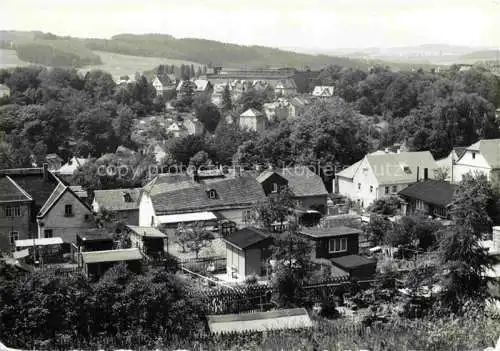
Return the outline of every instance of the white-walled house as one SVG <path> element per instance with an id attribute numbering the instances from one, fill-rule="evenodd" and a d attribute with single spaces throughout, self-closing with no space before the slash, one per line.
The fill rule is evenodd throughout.
<path id="1" fill-rule="evenodd" d="M 486 175 L 491 182 L 495 183 L 500 181 L 500 139 L 485 139 L 475 143 L 466 148 L 464 153 L 457 159 L 452 168 L 452 178 L 454 183 L 460 182 L 465 174 L 470 173 L 481 173 Z"/>
<path id="2" fill-rule="evenodd" d="M 69 244 L 75 240 L 77 233 L 83 230 L 94 227 L 94 225 L 90 219 L 92 212 L 90 208 L 72 191 L 70 187 L 60 182 L 40 210 L 37 216 L 38 232 L 38 238 L 45 238 L 58 237 L 62 238 L 64 242 Z"/>
<path id="3" fill-rule="evenodd" d="M 383 197 L 396 194 L 409 185 L 425 179 L 434 179 L 435 173 L 439 167 L 429 151 L 421 152 L 381 153 L 375 153 L 367 155 L 361 160 L 351 166 L 336 174 L 336 192 L 347 197 L 356 202 L 361 206 L 366 208 L 376 200 Z"/>
<path id="4" fill-rule="evenodd" d="M 160 174 L 144 187 L 139 202 L 139 226 L 160 227 L 158 226 L 176 227 L 181 223 L 203 222 L 214 225 L 219 221 L 230 221 L 237 227 L 243 227 L 250 223 L 252 216 L 253 209 L 257 203 L 265 200 L 265 195 L 260 185 L 252 176 L 244 175 L 215 175 L 205 176 L 196 174 L 192 175 L 184 173 L 180 174 Z"/>
<path id="5" fill-rule="evenodd" d="M 242 129 L 246 129 L 250 131 L 255 131 L 261 134 L 265 130 L 266 124 L 266 116 L 261 112 L 252 108 L 251 108 L 241 113 L 239 120 L 239 127 Z"/>

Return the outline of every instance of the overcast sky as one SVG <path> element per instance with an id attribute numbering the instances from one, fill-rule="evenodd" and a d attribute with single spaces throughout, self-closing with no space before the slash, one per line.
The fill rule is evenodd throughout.
<path id="1" fill-rule="evenodd" d="M 384 47 L 439 43 L 474 46 L 487 46 L 500 47 L 500 0 L 244 0 L 16 0 L 0 0 L 0 29 L 31 30 L 40 30 L 57 34 L 84 37 L 108 37 L 121 33 L 165 33 L 178 37 L 196 37 L 249 45 L 254 44 L 269 46 L 328 50 L 338 48 Z"/>

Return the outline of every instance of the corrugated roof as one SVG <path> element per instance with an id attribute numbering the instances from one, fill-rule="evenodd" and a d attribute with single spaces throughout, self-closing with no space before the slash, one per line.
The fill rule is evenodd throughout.
<path id="1" fill-rule="evenodd" d="M 278 171 L 277 173 L 288 181 L 288 185 L 294 196 L 300 197 L 307 196 L 316 196 L 329 195 L 321 178 L 321 177 L 304 166 L 299 166 L 291 168 L 285 168 Z"/>
<path id="2" fill-rule="evenodd" d="M 404 183 L 413 183 L 417 181 L 417 174 L 419 171 L 419 179 L 424 179 L 424 169 L 427 168 L 429 178 L 434 177 L 434 171 L 440 168 L 429 151 L 424 151 L 420 152 L 403 152 L 399 153 L 371 154 L 365 156 L 379 184 L 378 185 Z"/>
<path id="3" fill-rule="evenodd" d="M 301 233 L 310 237 L 315 238 L 324 238 L 342 236 L 358 234 L 362 234 L 362 231 L 358 229 L 344 226 L 338 226 L 336 227 L 327 228 L 313 227 L 305 227 L 300 230 L 300 234 Z"/>
<path id="4" fill-rule="evenodd" d="M 119 211 L 134 210 L 139 208 L 139 203 L 138 203 L 140 195 L 142 188 L 131 188 L 129 189 L 122 189 L 100 190 L 94 190 L 94 200 L 98 203 L 100 207 L 112 211 Z M 127 202 L 125 198 L 129 196 L 130 201 Z"/>
<path id="5" fill-rule="evenodd" d="M 81 253 L 82 257 L 84 263 L 92 263 L 111 262 L 115 262 L 135 260 L 139 260 L 144 259 L 138 248 L 132 248 L 130 249 L 109 250 L 101 251 L 95 251 L 83 252 Z"/>
<path id="6" fill-rule="evenodd" d="M 244 175 L 232 178 L 228 177 L 223 177 L 208 179 L 202 179 L 197 183 L 188 176 L 166 176 L 160 175 L 157 179 L 148 186 L 153 204 L 157 215 L 190 212 L 211 211 L 252 206 L 265 199 L 265 195 L 261 186 L 252 176 Z M 214 190 L 216 194 L 215 200 L 208 197 L 208 190 Z"/>
<path id="7" fill-rule="evenodd" d="M 211 333 L 242 333 L 250 331 L 263 331 L 272 330 L 295 329 L 312 327 L 312 322 L 307 312 L 304 308 L 298 308 L 294 309 L 290 309 L 262 312 L 239 314 L 213 315 L 206 316 Z"/>
<path id="8" fill-rule="evenodd" d="M 457 186 L 443 181 L 428 180 L 413 184 L 399 192 L 399 195 L 405 197 L 420 200 L 426 203 L 446 207 L 452 202 L 455 190 L 456 190 Z"/>
<path id="9" fill-rule="evenodd" d="M 0 202 L 17 202 L 32 201 L 32 198 L 17 184 L 9 177 L 5 176 L 0 178 Z"/>
<path id="10" fill-rule="evenodd" d="M 64 243 L 61 237 L 53 237 L 51 238 L 40 238 L 30 239 L 16 240 L 15 243 L 16 247 L 20 248 L 24 247 L 41 246 L 60 245 Z"/>
<path id="11" fill-rule="evenodd" d="M 232 233 L 224 238 L 225 241 L 234 246 L 242 250 L 252 246 L 263 241 L 271 238 L 270 234 L 254 227 L 248 227 L 241 229 Z"/>
<path id="12" fill-rule="evenodd" d="M 147 237 L 151 237 L 162 238 L 166 237 L 166 235 L 157 229 L 152 227 L 145 227 L 128 225 L 126 226 L 132 231 L 140 236 Z"/>

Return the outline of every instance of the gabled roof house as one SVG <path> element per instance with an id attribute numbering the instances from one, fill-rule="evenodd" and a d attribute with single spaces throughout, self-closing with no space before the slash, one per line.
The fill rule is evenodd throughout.
<path id="1" fill-rule="evenodd" d="M 229 220 L 242 227 L 251 220 L 253 207 L 259 202 L 265 199 L 264 193 L 259 183 L 251 176 L 245 174 L 237 175 L 223 175 L 219 173 L 205 174 L 194 172 L 190 174 L 185 173 L 175 174 L 160 174 L 144 187 L 139 202 L 139 226 L 176 226 L 180 223 L 204 221 L 215 223 L 220 220 Z"/>
<path id="2" fill-rule="evenodd" d="M 410 185 L 422 180 L 433 179 L 439 167 L 429 150 L 420 152 L 408 152 L 390 153 L 380 152 L 369 154 L 359 161 L 347 168 L 336 174 L 336 192 L 358 202 L 360 206 L 367 207 L 376 200 L 385 196 L 393 195 Z"/>

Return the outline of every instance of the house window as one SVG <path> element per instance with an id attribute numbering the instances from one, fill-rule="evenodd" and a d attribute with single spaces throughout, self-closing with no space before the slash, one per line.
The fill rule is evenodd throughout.
<path id="1" fill-rule="evenodd" d="M 5 216 L 8 217 L 20 217 L 21 215 L 21 210 L 20 206 L 6 206 L 4 210 L 5 212 Z"/>
<path id="2" fill-rule="evenodd" d="M 73 206 L 71 204 L 67 204 L 66 206 L 65 204 L 65 217 L 70 217 L 74 216 L 73 210 Z"/>
<path id="3" fill-rule="evenodd" d="M 346 252 L 347 250 L 347 238 L 334 238 L 329 240 L 329 253 L 333 253 Z"/>
<path id="4" fill-rule="evenodd" d="M 358 190 L 362 189 L 361 188 L 361 183 L 358 183 Z"/>
<path id="5" fill-rule="evenodd" d="M 370 186 L 370 193 L 374 192 L 373 191 L 373 186 Z"/>
<path id="6" fill-rule="evenodd" d="M 474 151 L 472 154 L 472 159 L 475 159 L 476 154 Z"/>
<path id="7" fill-rule="evenodd" d="M 385 188 L 385 194 L 389 194 L 389 188 L 387 185 Z"/>
<path id="8" fill-rule="evenodd" d="M 44 237 L 47 238 L 52 238 L 53 236 L 53 230 L 51 229 L 48 229 L 44 230 Z"/>
<path id="9" fill-rule="evenodd" d="M 123 193 L 124 201 L 128 203 L 132 202 L 132 198 L 130 194 L 130 193 L 125 192 Z"/>
<path id="10" fill-rule="evenodd" d="M 208 194 L 209 199 L 216 199 L 217 195 L 215 190 L 210 190 L 209 189 Z"/>
<path id="11" fill-rule="evenodd" d="M 273 183 L 272 190 L 273 193 L 277 193 L 279 189 L 278 190 L 278 185 L 277 183 Z"/>
<path id="12" fill-rule="evenodd" d="M 252 220 L 252 210 L 250 209 L 246 209 L 242 211 L 242 219 L 243 223 L 250 223 Z"/>
<path id="13" fill-rule="evenodd" d="M 393 185 L 392 188 L 392 193 L 396 193 L 397 191 L 397 185 Z"/>
<path id="14" fill-rule="evenodd" d="M 19 232 L 17 231 L 11 231 L 9 234 L 10 242 L 11 246 L 15 247 L 15 241 L 18 240 L 19 240 Z"/>

